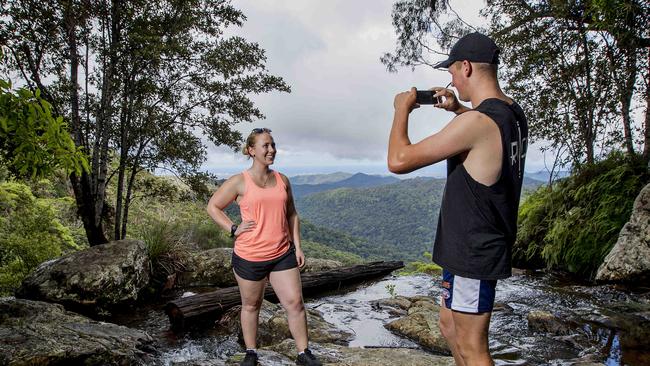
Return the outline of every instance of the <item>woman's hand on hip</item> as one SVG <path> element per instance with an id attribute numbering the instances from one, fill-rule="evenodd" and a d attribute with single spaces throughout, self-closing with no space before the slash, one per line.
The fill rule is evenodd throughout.
<path id="1" fill-rule="evenodd" d="M 302 268 L 305 266 L 305 257 L 303 252 L 301 248 L 296 248 L 295 251 L 296 258 L 299 268 L 303 269 Z"/>
<path id="2" fill-rule="evenodd" d="M 252 221 L 243 221 L 238 227 L 234 234 L 237 238 L 240 234 L 251 231 L 255 229 L 256 225 L 255 221 L 250 220 Z"/>

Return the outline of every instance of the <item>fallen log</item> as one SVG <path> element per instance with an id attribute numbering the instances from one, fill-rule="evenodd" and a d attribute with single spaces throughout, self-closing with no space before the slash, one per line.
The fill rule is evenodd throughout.
<path id="1" fill-rule="evenodd" d="M 205 318 L 206 316 L 217 317 L 230 308 L 241 303 L 239 288 L 235 286 L 178 299 L 167 303 L 165 311 L 169 318 L 172 330 L 182 330 L 185 326 L 186 322 Z M 308 293 L 342 286 L 385 275 L 404 266 L 402 261 L 381 261 L 348 267 L 344 267 L 326 271 L 301 274 L 303 293 Z M 274 298 L 275 294 L 271 286 L 267 284 L 264 295 L 265 298 Z"/>

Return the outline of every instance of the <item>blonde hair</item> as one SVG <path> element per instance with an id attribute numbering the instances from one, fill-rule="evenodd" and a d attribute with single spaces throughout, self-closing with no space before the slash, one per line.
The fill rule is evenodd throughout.
<path id="1" fill-rule="evenodd" d="M 250 134 L 248 136 L 242 148 L 242 151 L 243 155 L 248 156 L 250 159 L 250 155 L 248 149 L 250 147 L 254 147 L 256 141 L 256 137 L 261 134 L 266 133 L 271 133 L 271 130 L 267 128 L 254 128 Z"/>

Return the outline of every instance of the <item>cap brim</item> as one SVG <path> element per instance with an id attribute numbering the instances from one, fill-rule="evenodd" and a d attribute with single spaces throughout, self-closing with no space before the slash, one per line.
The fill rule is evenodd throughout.
<path id="1" fill-rule="evenodd" d="M 438 63 L 439 64 L 434 65 L 434 68 L 437 69 L 445 69 L 449 68 L 450 65 L 454 63 L 454 61 L 452 58 L 448 58 L 448 59 Z"/>

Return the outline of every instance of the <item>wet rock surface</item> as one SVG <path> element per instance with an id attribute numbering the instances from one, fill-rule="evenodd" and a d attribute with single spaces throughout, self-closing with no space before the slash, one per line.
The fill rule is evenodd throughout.
<path id="1" fill-rule="evenodd" d="M 410 300 L 407 309 L 407 315 L 399 319 L 386 324 L 386 328 L 396 333 L 409 338 L 425 348 L 435 352 L 450 355 L 450 350 L 445 339 L 440 332 L 439 323 L 439 306 L 432 297 L 417 296 L 410 298 L 402 298 L 397 300 L 400 307 L 406 305 L 406 300 Z"/>
<path id="2" fill-rule="evenodd" d="M 42 264 L 23 281 L 22 285 L 17 292 L 17 297 L 59 303 L 72 309 L 93 312 L 107 311 L 113 307 L 135 302 L 138 298 L 140 291 L 148 285 L 150 277 L 149 266 L 149 261 L 144 243 L 136 240 L 121 240 L 91 247 Z"/>
<path id="3" fill-rule="evenodd" d="M 531 330 L 541 332 L 549 333 L 555 335 L 567 335 L 576 333 L 579 328 L 578 324 L 563 317 L 557 316 L 547 311 L 536 310 L 530 312 L 527 317 L 528 325 Z"/>
<path id="4" fill-rule="evenodd" d="M 641 191 L 635 200 L 630 218 L 621 231 L 618 240 L 597 271 L 596 280 L 600 281 L 619 282 L 637 283 L 646 285 L 650 279 L 650 184 L 647 184 Z"/>
<path id="5" fill-rule="evenodd" d="M 113 324 L 94 321 L 83 316 L 65 310 L 61 305 L 29 300 L 9 298 L 0 298 L 0 364 L 23 365 L 71 365 L 75 364 L 94 365 L 130 365 L 147 364 L 150 360 L 150 350 L 151 337 L 144 332 Z"/>

